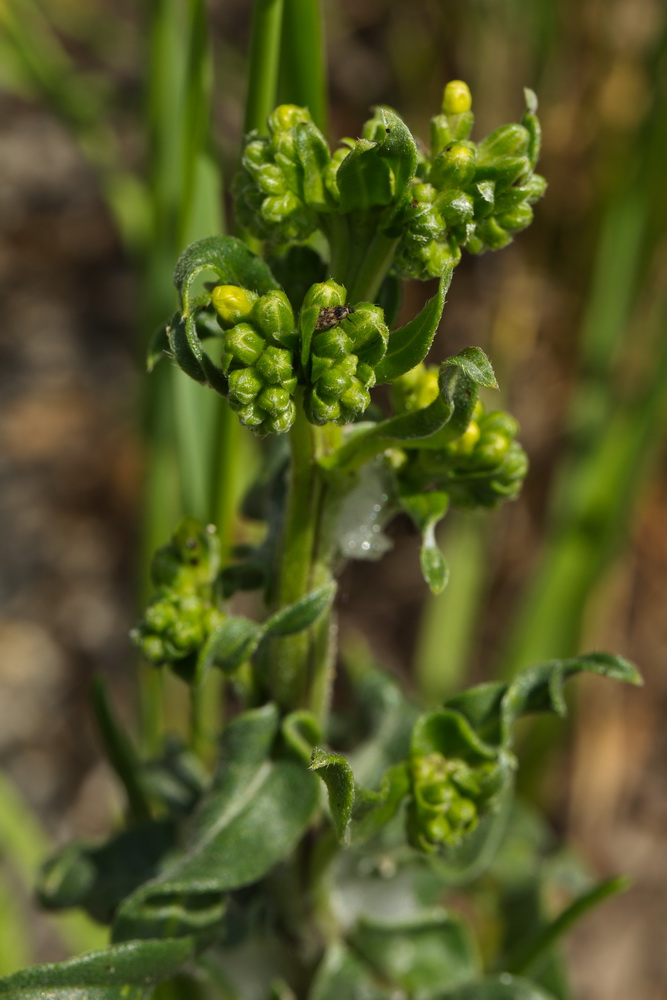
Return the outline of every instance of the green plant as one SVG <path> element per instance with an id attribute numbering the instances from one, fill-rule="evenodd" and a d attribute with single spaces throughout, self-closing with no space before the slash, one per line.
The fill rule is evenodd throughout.
<path id="1" fill-rule="evenodd" d="M 358 141 L 346 140 L 333 154 L 305 107 L 280 104 L 247 138 L 235 190 L 238 220 L 248 239 L 212 235 L 187 247 L 175 268 L 180 307 L 150 346 L 151 367 L 166 353 L 189 376 L 225 397 L 240 423 L 271 442 L 269 469 L 246 498 L 244 515 L 267 524 L 262 544 L 226 554 L 215 528 L 186 517 L 152 563 L 156 591 L 133 635 L 147 660 L 183 679 L 191 696 L 191 745 L 164 744 L 143 760 L 117 722 L 101 685 L 96 688 L 95 711 L 111 762 L 127 791 L 127 827 L 103 845 L 73 844 L 46 865 L 39 888 L 42 902 L 53 909 L 78 905 L 112 929 L 109 949 L 54 966 L 38 967 L 0 981 L 0 995 L 104 998 L 149 996 L 294 997 L 544 998 L 565 996 L 552 948 L 557 937 L 585 909 L 620 886 L 617 880 L 586 891 L 551 921 L 539 907 L 540 872 L 530 871 L 539 838 L 513 806 L 514 724 L 529 712 L 564 712 L 563 682 L 583 669 L 633 683 L 639 679 L 629 662 L 601 653 L 540 664 L 508 683 L 489 683 L 452 696 L 437 710 L 422 712 L 386 673 L 363 661 L 345 663 L 352 693 L 340 714 L 333 710 L 335 577 L 344 558 L 382 554 L 385 524 L 405 511 L 422 533 L 421 568 L 434 593 L 446 587 L 448 572 L 434 529 L 450 507 L 492 507 L 516 495 L 527 468 L 512 416 L 483 406 L 478 390 L 496 388 L 493 370 L 483 351 L 470 346 L 435 368 L 424 363 L 438 328 L 446 292 L 462 250 L 499 249 L 529 223 L 545 182 L 534 172 L 540 146 L 535 97 L 529 92 L 523 122 L 502 127 L 476 145 L 470 140 L 472 117 L 467 87 L 455 81 L 445 89 L 442 112 L 432 119 L 430 153 L 421 153 L 404 122 L 390 109 L 378 108 Z M 468 922 L 441 904 L 462 888 L 494 892 L 500 932 L 495 943 L 484 940 L 484 919 Z M 234 701 L 216 744 L 202 729 L 202 693 L 219 671 Z M 396 330 L 398 278 L 435 279 L 438 289 L 417 316 Z M 513 873 L 504 854 L 517 840 L 528 846 L 523 871 Z M 517 883 L 530 898 L 531 915 L 522 922 L 510 902 Z M 232 599 L 243 591 L 256 596 L 256 616 L 239 615 Z M 370 388 L 390 384 L 389 414 L 371 405 Z M 248 104 L 269 111 L 261 91 Z M 260 2 L 258 20 L 272 11 Z"/>

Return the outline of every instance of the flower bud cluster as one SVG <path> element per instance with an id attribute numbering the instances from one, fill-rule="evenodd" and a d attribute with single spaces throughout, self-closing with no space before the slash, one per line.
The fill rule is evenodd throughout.
<path id="1" fill-rule="evenodd" d="M 252 132 L 247 136 L 240 169 L 235 179 L 234 190 L 236 213 L 239 224 L 257 238 L 277 244 L 306 239 L 318 226 L 317 213 L 327 210 L 328 192 L 323 180 L 331 159 L 327 142 L 313 123 L 309 110 L 293 105 L 280 105 L 268 117 L 269 137 Z"/>
<path id="2" fill-rule="evenodd" d="M 499 249 L 509 243 L 515 233 L 527 227 L 533 219 L 532 204 L 542 196 L 546 188 L 545 179 L 533 172 L 539 155 L 540 134 L 534 95 L 527 91 L 528 108 L 521 124 L 503 125 L 477 144 L 468 140 L 473 122 L 469 89 L 460 81 L 451 81 L 445 89 L 442 113 L 431 120 L 431 155 L 421 163 L 411 188 L 411 208 L 406 229 L 397 252 L 396 267 L 401 276 L 425 279 L 442 275 L 459 263 L 462 246 L 474 253 Z"/>
<path id="3" fill-rule="evenodd" d="M 168 544 L 157 551 L 152 564 L 152 577 L 158 591 L 130 636 L 147 660 L 158 665 L 182 661 L 197 654 L 211 632 L 222 620 L 223 614 L 215 605 L 213 598 L 214 583 L 219 567 L 219 544 L 215 529 L 203 526 L 193 518 L 185 518 Z"/>
<path id="4" fill-rule="evenodd" d="M 332 280 L 311 287 L 304 301 L 302 315 L 313 316 L 315 324 L 311 341 L 304 401 L 305 412 L 310 422 L 321 425 L 330 422 L 341 424 L 352 422 L 365 412 L 370 402 L 370 389 L 376 381 L 374 368 L 385 354 L 389 334 L 381 308 L 369 302 L 356 303 L 354 308 L 345 305 L 346 292 L 344 288 Z"/>
<path id="5" fill-rule="evenodd" d="M 499 788 L 499 769 L 497 763 L 486 761 L 473 766 L 460 758 L 450 759 L 435 751 L 427 754 L 413 756 L 409 764 L 411 796 L 407 812 L 407 835 L 412 846 L 424 852 L 432 852 L 443 846 L 455 847 L 476 828 L 480 817 Z"/>
<path id="6" fill-rule="evenodd" d="M 420 456 L 423 471 L 431 474 L 437 483 L 448 492 L 452 504 L 466 508 L 493 507 L 517 496 L 528 469 L 527 455 L 515 438 L 519 429 L 517 421 L 505 411 L 485 411 L 482 403 L 478 400 L 471 420 L 464 434 L 437 452 L 423 452 Z"/>
<path id="7" fill-rule="evenodd" d="M 284 433 L 292 426 L 297 412 L 293 398 L 297 383 L 293 355 L 298 339 L 292 308 L 284 292 L 274 290 L 262 296 L 234 285 L 220 285 L 213 289 L 211 300 L 224 333 L 222 368 L 228 379 L 228 401 L 243 425 L 262 435 Z"/>

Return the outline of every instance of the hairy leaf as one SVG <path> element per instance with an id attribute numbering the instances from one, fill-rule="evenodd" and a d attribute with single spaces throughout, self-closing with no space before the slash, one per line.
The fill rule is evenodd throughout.
<path id="1" fill-rule="evenodd" d="M 349 762 L 341 755 L 329 752 L 321 748 L 316 748 L 312 753 L 310 769 L 318 774 L 327 787 L 328 796 L 332 819 L 338 840 L 342 843 L 346 843 L 349 838 L 348 828 L 351 816 L 355 793 L 354 778 Z"/>
<path id="2" fill-rule="evenodd" d="M 202 272 L 213 272 L 221 284 L 231 284 L 246 288 L 259 294 L 265 294 L 278 286 L 266 262 L 255 254 L 239 239 L 229 236 L 211 236 L 193 243 L 182 253 L 177 262 L 174 273 L 174 283 L 179 292 L 184 313 L 190 312 L 192 284 Z"/>
<path id="3" fill-rule="evenodd" d="M 315 623 L 330 607 L 335 595 L 336 589 L 336 583 L 329 583 L 313 591 L 293 604 L 281 609 L 268 619 L 263 625 L 266 636 L 284 636 L 294 634 L 305 630 Z"/>
<path id="4" fill-rule="evenodd" d="M 242 616 L 230 616 L 223 621 L 211 634 L 200 655 L 198 669 L 198 675 L 200 679 L 210 666 L 216 666 L 226 674 L 232 674 L 246 661 L 251 657 L 256 650 L 264 634 L 263 626 L 252 620 Z"/>
<path id="5" fill-rule="evenodd" d="M 415 448 L 441 448 L 443 444 L 460 436 L 469 423 L 476 400 L 478 385 L 495 385 L 495 376 L 486 356 L 479 348 L 468 348 L 442 363 L 439 374 L 439 394 L 433 402 L 421 409 L 404 413 L 376 424 L 366 425 L 351 433 L 345 443 L 322 463 L 325 468 L 350 471 L 356 469 L 373 455 L 392 447 Z"/>
<path id="6" fill-rule="evenodd" d="M 292 851 L 310 821 L 318 802 L 318 782 L 303 763 L 291 756 L 277 755 L 274 747 L 279 729 L 279 714 L 276 706 L 270 704 L 237 716 L 223 732 L 220 771 L 194 817 L 184 855 L 174 861 L 162 875 L 143 886 L 122 905 L 114 927 L 114 939 L 168 936 L 196 933 L 204 943 L 216 935 L 223 913 L 223 902 L 225 892 L 256 882 Z"/>
<path id="7" fill-rule="evenodd" d="M 603 652 L 594 652 L 569 659 L 549 661 L 525 670 L 509 683 L 495 683 L 480 685 L 447 700 L 446 707 L 457 711 L 467 719 L 480 738 L 494 746 L 511 747 L 513 723 L 522 715 L 540 712 L 551 712 L 561 715 L 566 713 L 563 685 L 568 678 L 585 671 L 636 685 L 643 683 L 635 666 L 624 658 Z"/>
<path id="8" fill-rule="evenodd" d="M 438 292 L 424 306 L 418 315 L 402 327 L 390 333 L 386 354 L 375 368 L 375 373 L 378 384 L 391 381 L 416 367 L 427 355 L 435 336 L 445 303 L 445 296 L 451 282 L 453 269 L 440 278 Z"/>
<path id="9" fill-rule="evenodd" d="M 176 940 L 162 940 L 130 941 L 101 951 L 89 953 L 61 963 L 39 965 L 19 972 L 0 980 L 0 997 L 6 997 L 10 1000 L 99 1000 L 147 1000 L 159 982 L 171 978 L 194 953 L 193 939 L 183 937 Z"/>

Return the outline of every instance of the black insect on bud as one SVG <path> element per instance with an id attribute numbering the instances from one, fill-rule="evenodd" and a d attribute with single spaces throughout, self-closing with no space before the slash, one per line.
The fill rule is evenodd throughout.
<path id="1" fill-rule="evenodd" d="M 338 323 L 354 312 L 354 309 L 345 305 L 328 306 L 321 309 L 316 323 L 315 330 L 320 331 L 329 329 Z"/>

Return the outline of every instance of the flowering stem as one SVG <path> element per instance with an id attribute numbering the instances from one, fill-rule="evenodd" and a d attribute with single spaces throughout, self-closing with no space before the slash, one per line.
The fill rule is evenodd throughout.
<path id="1" fill-rule="evenodd" d="M 290 432 L 291 461 L 282 535 L 276 572 L 277 582 L 273 603 L 277 609 L 289 605 L 331 580 L 330 541 L 327 523 L 326 488 L 317 464 L 318 458 L 328 450 L 332 437 L 338 437 L 339 428 L 320 428 L 308 422 L 300 405 L 295 422 Z M 284 709 L 309 708 L 323 722 L 326 714 L 331 675 L 332 631 L 330 616 L 325 616 L 313 628 L 295 635 L 274 640 L 270 654 L 269 681 L 272 695 Z"/>

